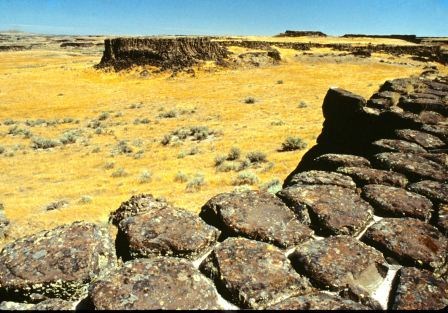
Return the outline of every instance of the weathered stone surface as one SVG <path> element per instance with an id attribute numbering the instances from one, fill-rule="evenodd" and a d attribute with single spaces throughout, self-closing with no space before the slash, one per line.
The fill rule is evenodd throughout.
<path id="1" fill-rule="evenodd" d="M 378 184 L 392 186 L 401 187 L 405 187 L 408 182 L 407 178 L 403 175 L 395 172 L 375 169 L 368 168 L 354 167 L 342 167 L 337 169 L 338 172 L 351 176 L 358 186 L 361 187 L 368 184 Z"/>
<path id="2" fill-rule="evenodd" d="M 314 284 L 322 288 L 338 291 L 343 289 L 348 285 L 352 285 L 357 286 L 371 292 L 381 283 L 387 272 L 386 263 L 381 253 L 373 248 L 368 246 L 352 237 L 346 236 L 333 236 L 324 239 L 305 243 L 297 248 L 291 255 L 291 259 L 294 265 L 304 271 Z"/>
<path id="3" fill-rule="evenodd" d="M 426 150 L 418 144 L 402 140 L 388 139 L 381 139 L 372 143 L 372 144 L 378 151 L 383 152 L 403 152 L 418 153 L 422 153 L 426 152 Z"/>
<path id="4" fill-rule="evenodd" d="M 397 286 L 394 292 L 394 297 L 392 305 L 392 310 L 440 310 L 448 307 L 448 284 L 445 280 L 435 277 L 434 274 L 426 270 L 422 270 L 411 267 L 402 267 L 397 274 Z"/>
<path id="5" fill-rule="evenodd" d="M 435 162 L 443 166 L 448 168 L 448 154 L 446 153 L 422 153 L 418 154 L 418 155 L 423 157 L 427 159 Z"/>
<path id="6" fill-rule="evenodd" d="M 386 255 L 390 255 L 403 265 L 408 266 L 414 266 L 428 268 L 443 273 L 447 256 L 448 248 L 448 241 L 438 229 L 420 220 L 410 218 L 386 218 L 377 222 L 368 228 L 362 239 L 367 243 L 382 251 Z"/>
<path id="7" fill-rule="evenodd" d="M 118 236 L 124 236 L 124 242 L 127 242 L 131 258 L 147 257 L 159 255 L 193 258 L 203 253 L 214 244 L 215 244 L 220 233 L 216 228 L 207 224 L 195 214 L 182 209 L 167 207 L 154 209 L 146 213 L 126 218 L 119 223 L 120 232 Z"/>
<path id="8" fill-rule="evenodd" d="M 110 214 L 109 219 L 110 222 L 118 227 L 119 222 L 124 219 L 128 217 L 144 213 L 169 206 L 169 204 L 163 200 L 155 198 L 150 194 L 140 194 L 138 195 L 133 195 L 129 200 L 122 203 L 118 209 Z"/>
<path id="9" fill-rule="evenodd" d="M 323 292 L 315 292 L 307 295 L 291 297 L 274 305 L 267 307 L 268 310 L 365 310 L 369 309 L 369 308 L 361 304 L 348 299 L 341 298 L 340 296 L 328 294 Z"/>
<path id="10" fill-rule="evenodd" d="M 190 263 L 181 259 L 165 257 L 157 257 L 149 259 L 138 259 L 126 262 L 123 266 L 102 279 L 93 283 L 89 289 L 89 296 L 96 310 L 152 310 L 159 309 L 166 310 L 221 309 L 218 303 L 217 293 L 211 281 L 205 277 Z"/>
<path id="11" fill-rule="evenodd" d="M 69 225 L 64 225 L 49 231 L 41 232 L 32 236 L 19 239 L 5 246 L 0 253 L 0 298 L 15 300 L 29 299 L 32 294 L 39 294 L 45 297 L 72 300 L 82 297 L 86 292 L 87 284 L 114 266 L 116 262 L 115 249 L 106 229 L 94 224 L 82 222 L 76 222 Z"/>
<path id="12" fill-rule="evenodd" d="M 382 306 L 377 300 L 372 297 L 371 293 L 362 287 L 351 284 L 349 284 L 342 290 L 339 293 L 340 296 L 346 299 L 349 299 L 358 303 L 360 303 L 372 309 L 379 310 L 383 310 Z"/>
<path id="13" fill-rule="evenodd" d="M 224 193 L 216 196 L 209 200 L 202 208 L 200 215 L 208 224 L 215 225 L 221 229 L 226 236 L 236 236 L 240 235 L 252 239 L 268 242 L 283 248 L 296 245 L 310 238 L 313 232 L 310 228 L 299 222 L 293 212 L 279 199 L 267 192 L 255 191 L 249 191 L 240 193 Z"/>
<path id="14" fill-rule="evenodd" d="M 438 125 L 424 125 L 420 128 L 424 131 L 434 135 L 438 137 L 446 143 L 444 144 L 448 144 L 448 125 L 440 124 L 436 124 Z"/>
<path id="15" fill-rule="evenodd" d="M 310 171 L 302 172 L 297 174 L 292 177 L 288 185 L 289 186 L 298 184 L 311 185 L 334 185 L 343 187 L 348 188 L 356 189 L 356 185 L 351 177 L 337 173 L 333 172 L 312 170 Z"/>
<path id="16" fill-rule="evenodd" d="M 363 187 L 362 195 L 375 209 L 376 215 L 399 217 L 403 217 L 404 216 L 418 218 L 427 221 L 431 218 L 433 204 L 424 196 L 411 192 L 409 192 L 401 188 L 381 185 L 367 185 Z"/>
<path id="17" fill-rule="evenodd" d="M 430 180 L 421 181 L 416 183 L 410 184 L 407 188 L 412 191 L 420 194 L 425 196 L 434 201 L 439 202 L 448 203 L 448 184 L 443 183 Z"/>
<path id="18" fill-rule="evenodd" d="M 439 164 L 417 155 L 408 153 L 397 153 L 388 152 L 375 155 L 375 159 L 377 160 L 380 167 L 398 172 L 406 175 L 410 180 L 423 180 L 428 179 L 440 181 L 444 181 L 448 179 L 448 172 L 447 168 Z"/>
<path id="19" fill-rule="evenodd" d="M 441 100 L 437 100 L 425 98 L 418 98 L 414 99 L 410 98 L 403 98 L 398 105 L 405 110 L 415 113 L 418 113 L 425 110 L 437 112 L 444 115 L 448 115 L 448 106 Z"/>
<path id="20" fill-rule="evenodd" d="M 48 299 L 43 301 L 36 304 L 28 303 L 22 303 L 7 301 L 0 303 L 0 310 L 31 310 L 35 311 L 52 310 L 65 311 L 69 310 L 72 311 L 76 309 L 77 302 L 63 300 L 54 298 L 55 299 Z"/>
<path id="21" fill-rule="evenodd" d="M 437 225 L 441 231 L 446 235 L 444 236 L 448 236 L 448 204 L 444 203 L 440 203 L 438 207 L 438 212 Z"/>
<path id="22" fill-rule="evenodd" d="M 427 133 L 415 130 L 407 129 L 400 129 L 395 132 L 397 136 L 401 139 L 409 141 L 416 143 L 425 148 L 430 149 L 434 149 L 439 148 L 445 146 L 445 143 L 435 136 Z"/>
<path id="23" fill-rule="evenodd" d="M 419 119 L 424 123 L 430 125 L 435 125 L 441 123 L 443 123 L 447 121 L 447 118 L 440 114 L 436 112 L 430 111 L 422 111 L 419 115 Z"/>
<path id="24" fill-rule="evenodd" d="M 278 192 L 277 195 L 300 216 L 305 223 L 312 222 L 312 227 L 322 234 L 326 234 L 337 235 L 341 234 L 346 235 L 356 235 L 371 221 L 372 217 L 373 208 L 357 194 L 351 189 L 330 185 L 294 185 Z"/>
<path id="25" fill-rule="evenodd" d="M 230 301 L 244 308 L 261 309 L 292 296 L 308 293 L 313 290 L 309 283 L 308 279 L 298 274 L 292 267 L 289 261 L 281 250 L 272 245 L 243 238 L 232 238 L 227 239 L 210 254 L 200 266 L 201 270 L 216 281 L 217 286 Z"/>
<path id="26" fill-rule="evenodd" d="M 325 154 L 316 158 L 314 161 L 319 167 L 324 170 L 333 171 L 340 167 L 370 167 L 371 165 L 367 159 L 363 157 L 353 155 L 341 154 Z"/>

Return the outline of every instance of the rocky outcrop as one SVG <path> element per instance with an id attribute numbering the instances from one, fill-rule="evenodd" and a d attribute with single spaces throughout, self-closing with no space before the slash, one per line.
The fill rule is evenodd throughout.
<path id="1" fill-rule="evenodd" d="M 156 66 L 165 69 L 179 69 L 192 66 L 202 61 L 208 61 L 210 60 L 219 61 L 227 57 L 228 53 L 224 47 L 206 37 L 181 37 L 179 38 L 118 38 L 105 40 L 105 49 L 100 63 L 97 67 L 112 67 L 118 70 L 128 68 L 135 65 L 147 65 Z"/>
<path id="2" fill-rule="evenodd" d="M 281 34 L 276 35 L 276 37 L 301 37 L 305 36 L 318 37 L 324 37 L 328 36 L 324 33 L 319 31 L 299 31 L 287 30 L 283 33 L 279 33 Z"/>

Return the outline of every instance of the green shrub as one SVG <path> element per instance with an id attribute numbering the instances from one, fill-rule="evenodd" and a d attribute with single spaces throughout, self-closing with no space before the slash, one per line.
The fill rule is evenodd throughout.
<path id="1" fill-rule="evenodd" d="M 5 125 L 12 125 L 16 123 L 17 123 L 17 122 L 9 118 L 5 119 L 3 121 L 4 126 Z"/>
<path id="2" fill-rule="evenodd" d="M 35 149 L 47 149 L 56 147 L 60 145 L 60 142 L 55 140 L 43 138 L 41 137 L 33 137 L 32 140 L 31 147 Z"/>
<path id="3" fill-rule="evenodd" d="M 133 150 L 128 144 L 126 140 L 120 140 L 117 145 L 113 151 L 113 153 L 124 154 L 129 154 L 133 152 Z"/>
<path id="4" fill-rule="evenodd" d="M 276 178 L 262 185 L 260 189 L 268 192 L 274 194 L 281 190 L 282 189 L 282 185 L 280 180 Z"/>
<path id="5" fill-rule="evenodd" d="M 63 133 L 59 139 L 60 142 L 65 145 L 68 144 L 75 143 L 76 141 L 79 137 L 81 132 L 79 131 L 81 130 L 68 130 Z"/>
<path id="6" fill-rule="evenodd" d="M 248 168 L 252 165 L 252 163 L 247 157 L 246 159 L 242 160 L 239 165 L 237 169 L 237 171 L 240 171 L 244 170 Z"/>
<path id="7" fill-rule="evenodd" d="M 186 191 L 189 192 L 196 192 L 200 190 L 205 183 L 204 175 L 198 174 L 188 182 L 186 186 Z"/>
<path id="8" fill-rule="evenodd" d="M 257 100 L 253 97 L 246 97 L 244 100 L 245 103 L 248 104 L 254 104 L 256 101 Z"/>
<path id="9" fill-rule="evenodd" d="M 282 80 L 277 80 L 277 84 L 282 84 L 285 82 Z"/>
<path id="10" fill-rule="evenodd" d="M 103 121 L 109 118 L 109 113 L 107 112 L 103 112 L 98 116 L 98 120 L 101 121 Z"/>
<path id="11" fill-rule="evenodd" d="M 260 151 L 251 151 L 253 152 L 249 152 L 246 157 L 247 157 L 248 161 L 249 159 L 251 163 L 254 163 L 267 162 L 266 154 Z"/>
<path id="12" fill-rule="evenodd" d="M 94 119 L 90 121 L 89 122 L 87 125 L 88 128 L 97 129 L 97 128 L 102 127 L 102 123 L 98 120 L 96 119 Z"/>
<path id="13" fill-rule="evenodd" d="M 3 154 L 4 153 L 6 149 L 2 146 L 0 146 L 0 154 Z"/>
<path id="14" fill-rule="evenodd" d="M 307 104 L 303 101 L 301 101 L 298 106 L 298 108 L 306 108 L 307 106 Z"/>
<path id="15" fill-rule="evenodd" d="M 233 179 L 232 184 L 235 185 L 239 186 L 240 185 L 253 185 L 257 183 L 258 183 L 259 179 L 258 178 L 254 173 L 245 171 L 247 172 L 242 172 L 240 173 Z"/>
<path id="16" fill-rule="evenodd" d="M 241 154 L 241 150 L 237 147 L 232 147 L 229 152 L 226 159 L 231 161 L 239 159 Z"/>
<path id="17" fill-rule="evenodd" d="M 216 167 L 220 165 L 225 161 L 227 160 L 227 156 L 225 155 L 217 155 L 214 160 L 214 166 Z"/>
<path id="18" fill-rule="evenodd" d="M 187 181 L 188 179 L 188 178 L 187 174 L 184 173 L 180 171 L 175 175 L 174 180 L 175 182 L 179 182 L 183 183 Z"/>
<path id="19" fill-rule="evenodd" d="M 284 151 L 289 151 L 305 149 L 307 146 L 307 145 L 301 138 L 297 137 L 292 137 L 290 136 L 289 138 L 288 136 L 282 144 L 282 146 L 281 150 Z"/>
<path id="20" fill-rule="evenodd" d="M 278 120 L 276 121 L 272 121 L 271 124 L 273 126 L 281 126 L 285 124 L 282 120 Z"/>
<path id="21" fill-rule="evenodd" d="M 178 113 L 174 110 L 170 110 L 170 111 L 160 113 L 158 116 L 160 118 L 173 118 L 177 117 Z"/>
<path id="22" fill-rule="evenodd" d="M 242 186 L 238 186 L 234 187 L 233 192 L 234 193 L 242 193 L 252 190 L 252 188 L 248 185 L 240 185 Z"/>
<path id="23" fill-rule="evenodd" d="M 115 164 L 114 162 L 106 162 L 104 166 L 105 169 L 110 169 L 114 168 Z"/>

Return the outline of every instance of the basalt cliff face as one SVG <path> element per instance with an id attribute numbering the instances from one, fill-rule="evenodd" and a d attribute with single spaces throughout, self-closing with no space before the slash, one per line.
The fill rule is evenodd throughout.
<path id="1" fill-rule="evenodd" d="M 98 67 L 113 67 L 118 70 L 130 67 L 134 65 L 148 65 L 160 67 L 164 69 L 182 68 L 189 67 L 196 64 L 201 61 L 213 60 L 217 61 L 227 57 L 228 53 L 226 49 L 220 45 L 206 37 L 192 38 L 187 37 L 183 38 L 124 38 L 106 39 L 104 54 Z"/>
<path id="2" fill-rule="evenodd" d="M 442 309 L 448 306 L 448 153 L 448 78 L 437 76 L 437 71 L 432 67 L 421 77 L 395 79 L 385 82 L 369 100 L 338 88 L 328 90 L 323 104 L 324 126 L 317 145 L 310 150 L 284 183 L 283 189 L 275 195 L 260 191 L 250 191 L 218 194 L 204 204 L 199 215 L 188 212 L 147 194 L 133 196 L 110 215 L 109 226 L 78 222 L 17 240 L 7 245 L 0 253 L 0 309 L 11 309 L 314 309 Z M 111 238 L 106 226 L 119 228 L 116 238 Z M 0 233 L 8 227 L 7 217 L 1 217 Z"/>

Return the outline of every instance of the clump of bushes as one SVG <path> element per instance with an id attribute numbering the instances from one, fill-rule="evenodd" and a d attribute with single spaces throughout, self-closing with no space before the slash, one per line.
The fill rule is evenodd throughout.
<path id="1" fill-rule="evenodd" d="M 227 156 L 227 160 L 232 161 L 239 159 L 241 154 L 241 150 L 237 147 L 232 147 L 229 152 Z"/>
<path id="2" fill-rule="evenodd" d="M 201 190 L 202 186 L 205 185 L 205 179 L 203 175 L 201 174 L 196 174 L 196 176 L 189 181 L 186 186 L 186 191 L 189 192 L 196 192 L 200 190 Z"/>
<path id="3" fill-rule="evenodd" d="M 268 192 L 274 194 L 281 190 L 282 189 L 282 185 L 280 180 L 277 178 L 274 179 L 262 185 L 260 189 Z"/>
<path id="4" fill-rule="evenodd" d="M 4 126 L 5 125 L 12 125 L 16 123 L 17 123 L 17 122 L 9 118 L 5 119 L 3 121 Z"/>
<path id="5" fill-rule="evenodd" d="M 93 198 L 91 196 L 87 195 L 83 195 L 78 202 L 81 204 L 87 204 L 92 202 Z"/>
<path id="6" fill-rule="evenodd" d="M 249 104 L 253 104 L 257 101 L 256 100 L 254 97 L 248 96 L 250 97 L 246 97 L 244 100 L 244 103 Z"/>
<path id="7" fill-rule="evenodd" d="M 8 129 L 8 134 L 9 134 L 13 136 L 22 136 L 25 138 L 31 138 L 32 134 L 33 133 L 29 130 L 24 128 L 21 128 L 16 125 L 12 126 Z"/>
<path id="8" fill-rule="evenodd" d="M 298 104 L 298 108 L 306 108 L 307 106 L 307 104 L 303 101 L 302 101 Z"/>
<path id="9" fill-rule="evenodd" d="M 151 121 L 147 118 L 141 118 L 143 119 L 136 118 L 133 123 L 136 125 L 141 124 L 149 124 L 150 122 Z"/>
<path id="10" fill-rule="evenodd" d="M 273 126 L 281 126 L 285 124 L 286 123 L 281 120 L 275 120 L 277 121 L 272 121 L 271 124 Z"/>
<path id="11" fill-rule="evenodd" d="M 112 151 L 112 153 L 113 155 L 118 154 L 131 154 L 133 151 L 133 149 L 129 146 L 127 141 L 125 140 L 120 140 L 117 145 Z"/>
<path id="12" fill-rule="evenodd" d="M 81 131 L 76 129 L 74 130 L 69 130 L 64 132 L 59 139 L 60 142 L 65 145 L 68 144 L 75 143 L 78 138 L 80 137 L 81 133 Z"/>
<path id="13" fill-rule="evenodd" d="M 289 151 L 305 149 L 307 146 L 307 145 L 301 138 L 297 137 L 294 137 L 288 136 L 282 144 L 281 151 Z"/>
<path id="14" fill-rule="evenodd" d="M 158 116 L 158 118 L 173 118 L 177 117 L 178 113 L 176 112 L 178 111 L 172 110 L 169 111 L 160 113 Z"/>
<path id="15" fill-rule="evenodd" d="M 98 116 L 98 120 L 101 121 L 103 121 L 109 118 L 110 114 L 107 112 L 103 112 Z"/>
<path id="16" fill-rule="evenodd" d="M 248 171 L 245 171 L 240 173 L 233 179 L 232 184 L 237 186 L 242 185 L 253 185 L 257 183 L 258 183 L 259 180 L 257 176 L 253 173 Z"/>
<path id="17" fill-rule="evenodd" d="M 56 147 L 60 145 L 61 143 L 58 141 L 50 139 L 39 137 L 33 137 L 31 141 L 31 147 L 34 149 L 47 149 Z"/>
<path id="18" fill-rule="evenodd" d="M 166 134 L 161 141 L 161 145 L 167 145 L 172 142 L 177 141 L 182 141 L 188 139 L 199 141 L 207 139 L 209 136 L 218 134 L 218 132 L 212 130 L 205 126 L 193 126 L 191 127 L 183 127 L 175 130 L 169 134 Z"/>
<path id="19" fill-rule="evenodd" d="M 4 153 L 6 149 L 2 146 L 0 146 L 0 154 L 3 154 Z"/>
<path id="20" fill-rule="evenodd" d="M 178 171 L 175 176 L 174 179 L 175 182 L 178 182 L 183 183 L 188 181 L 188 175 L 180 171 Z"/>
<path id="21" fill-rule="evenodd" d="M 251 163 L 256 163 L 267 162 L 266 154 L 260 151 L 252 151 L 247 154 L 246 157 Z"/>

